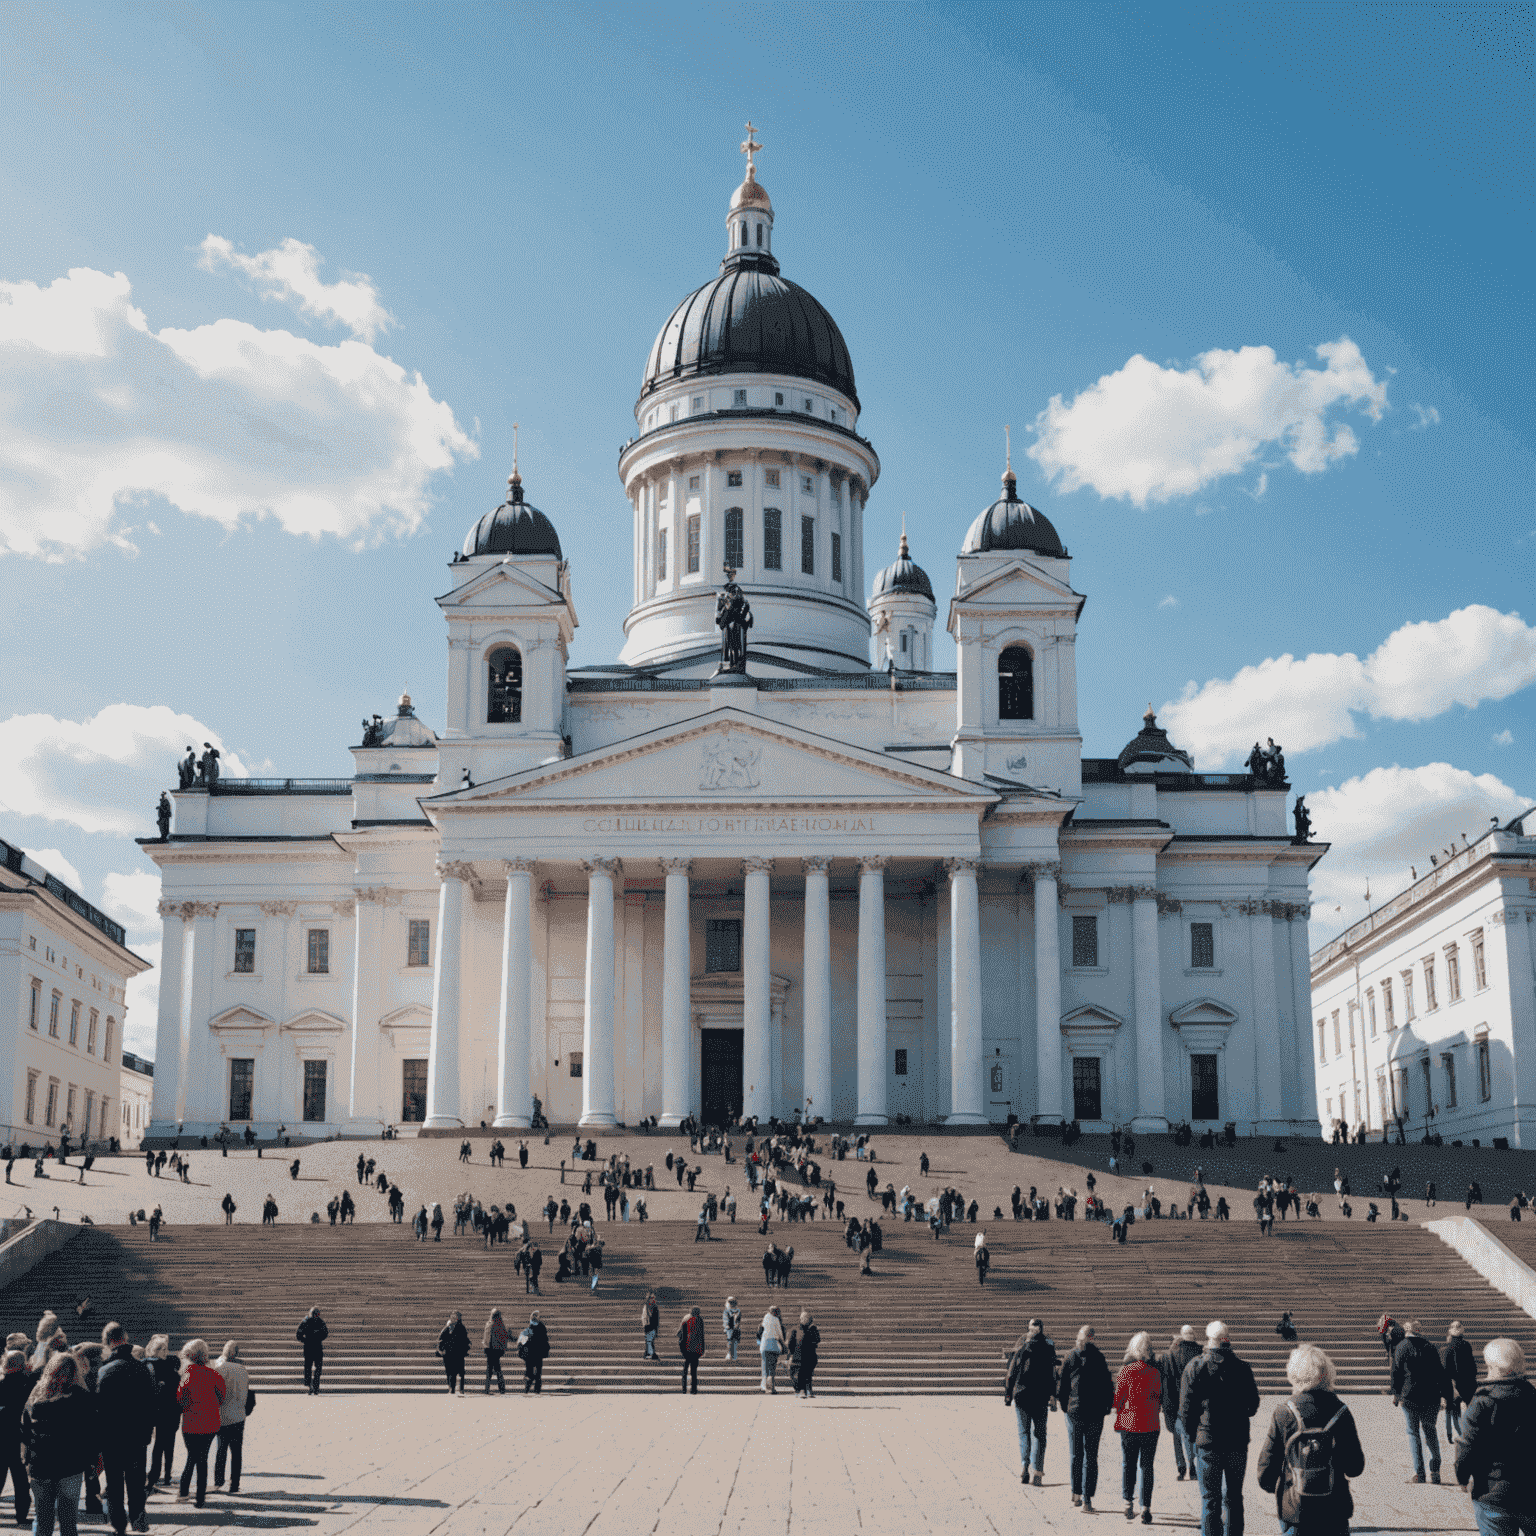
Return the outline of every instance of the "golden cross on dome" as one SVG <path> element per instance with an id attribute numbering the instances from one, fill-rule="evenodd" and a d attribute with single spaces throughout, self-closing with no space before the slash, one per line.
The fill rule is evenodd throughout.
<path id="1" fill-rule="evenodd" d="M 763 146 L 754 139 L 755 129 L 749 120 L 745 125 L 748 137 L 741 145 L 739 150 L 747 156 L 749 179 L 755 176 L 755 168 L 754 159 L 755 153 L 760 152 Z"/>
<path id="2" fill-rule="evenodd" d="M 1011 473 L 1011 435 L 1009 425 L 1005 424 L 1004 430 L 1005 434 L 1006 466 L 1005 473 Z"/>
<path id="3" fill-rule="evenodd" d="M 521 481 L 518 466 L 518 438 L 519 424 L 514 421 L 514 460 L 512 473 L 508 482 L 509 486 L 520 485 Z"/>

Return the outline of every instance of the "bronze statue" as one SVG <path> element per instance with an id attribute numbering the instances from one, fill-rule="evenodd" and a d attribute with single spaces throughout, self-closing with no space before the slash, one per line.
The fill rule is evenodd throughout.
<path id="1" fill-rule="evenodd" d="M 161 791 L 156 812 L 159 830 L 159 841 L 164 842 L 169 840 L 172 815 L 172 807 L 167 792 Z"/>
<path id="2" fill-rule="evenodd" d="M 220 752 L 205 740 L 203 754 L 198 763 L 198 783 L 200 787 L 212 788 L 218 782 Z"/>
<path id="3" fill-rule="evenodd" d="M 1298 796 L 1293 807 L 1293 814 L 1295 829 L 1294 843 L 1299 845 L 1309 843 L 1312 821 L 1303 796 Z"/>
<path id="4" fill-rule="evenodd" d="M 186 790 L 192 788 L 197 778 L 197 758 L 193 747 L 189 744 L 186 748 L 187 756 L 178 763 L 178 786 L 180 790 Z"/>
<path id="5" fill-rule="evenodd" d="M 716 675 L 746 675 L 746 636 L 753 623 L 750 606 L 740 588 L 734 581 L 735 570 L 725 567 L 725 584 L 717 599 L 716 625 L 721 631 L 721 659 Z"/>
<path id="6" fill-rule="evenodd" d="M 371 721 L 365 717 L 362 722 L 363 733 L 361 742 L 361 746 L 365 748 L 379 746 L 383 728 L 382 716 L 374 714 Z"/>
<path id="7" fill-rule="evenodd" d="M 1282 750 L 1272 738 L 1267 738 L 1267 745 L 1263 747 L 1256 741 L 1245 765 L 1251 776 L 1260 784 L 1279 785 L 1285 782 L 1285 764 Z"/>

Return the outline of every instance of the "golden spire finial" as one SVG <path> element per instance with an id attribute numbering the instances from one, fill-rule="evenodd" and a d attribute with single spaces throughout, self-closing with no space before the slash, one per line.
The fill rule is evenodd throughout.
<path id="1" fill-rule="evenodd" d="M 754 139 L 755 129 L 749 120 L 745 125 L 748 137 L 740 146 L 741 152 L 747 156 L 747 167 L 746 180 L 755 180 L 755 170 L 754 155 L 764 147 Z"/>
<path id="2" fill-rule="evenodd" d="M 519 424 L 514 421 L 514 458 L 513 469 L 508 481 L 509 492 L 512 500 L 520 500 L 521 477 L 518 466 L 518 438 Z"/>
<path id="3" fill-rule="evenodd" d="M 1011 474 L 1011 430 L 1009 425 L 1005 424 L 1004 430 L 1005 434 L 1005 455 L 1006 459 L 1005 474 Z"/>
<path id="4" fill-rule="evenodd" d="M 903 511 L 899 549 L 899 558 L 910 559 L 906 527 L 906 513 Z"/>

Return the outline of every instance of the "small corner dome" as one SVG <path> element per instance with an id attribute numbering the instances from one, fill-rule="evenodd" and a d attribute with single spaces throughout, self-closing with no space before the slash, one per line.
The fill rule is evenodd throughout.
<path id="1" fill-rule="evenodd" d="M 462 546 L 462 555 L 466 558 L 484 555 L 506 555 L 526 557 L 551 556 L 558 560 L 563 558 L 558 534 L 548 517 L 523 499 L 521 477 L 515 469 L 509 480 L 508 500 L 480 519 L 471 528 Z"/>
<path id="2" fill-rule="evenodd" d="M 930 579 L 925 571 L 911 559 L 906 534 L 902 532 L 897 560 L 876 575 L 871 600 L 887 594 L 918 594 L 933 603 L 934 595 Z"/>
<path id="3" fill-rule="evenodd" d="M 732 213 L 737 212 L 746 207 L 772 209 L 771 201 L 766 190 L 756 179 L 755 166 L 749 164 L 746 177 L 733 195 L 729 206 Z"/>
<path id="4" fill-rule="evenodd" d="M 982 512 L 969 529 L 962 546 L 963 555 L 996 551 L 1023 550 L 1050 557 L 1067 558 L 1067 552 L 1055 528 L 1042 512 L 1018 498 L 1015 476 L 1010 469 L 1003 477 L 1003 496 Z"/>
<path id="5" fill-rule="evenodd" d="M 415 715 L 410 695 L 403 692 L 398 702 L 396 716 L 381 720 L 375 715 L 375 725 L 365 730 L 364 746 L 384 748 L 402 748 L 435 747 L 438 739 L 433 731 Z"/>
<path id="6" fill-rule="evenodd" d="M 1128 773 L 1188 773 L 1193 771 L 1193 756 L 1172 744 L 1166 731 L 1157 725 L 1154 711 L 1149 703 L 1143 718 L 1142 730 L 1119 752 L 1117 763 L 1121 771 Z"/>

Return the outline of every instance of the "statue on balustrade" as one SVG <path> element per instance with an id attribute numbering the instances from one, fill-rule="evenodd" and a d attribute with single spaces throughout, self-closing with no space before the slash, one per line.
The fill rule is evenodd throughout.
<path id="1" fill-rule="evenodd" d="M 725 584 L 717 599 L 716 625 L 722 631 L 720 663 L 716 675 L 746 675 L 747 632 L 754 624 L 750 607 L 741 589 L 734 581 L 735 571 L 729 567 L 725 567 Z"/>
<path id="2" fill-rule="evenodd" d="M 362 735 L 361 746 L 365 748 L 374 747 L 380 744 L 383 731 L 383 723 L 381 715 L 373 714 L 371 721 L 365 717 L 362 722 Z"/>
<path id="3" fill-rule="evenodd" d="M 1299 845 L 1309 843 L 1311 834 L 1312 820 L 1303 796 L 1297 796 L 1293 810 L 1295 829 L 1294 843 Z"/>
<path id="4" fill-rule="evenodd" d="M 211 788 L 218 783 L 220 752 L 205 740 L 203 754 L 198 763 L 197 786 Z"/>
<path id="5" fill-rule="evenodd" d="M 190 743 L 186 749 L 187 756 L 178 762 L 178 789 L 185 790 L 192 788 L 196 782 L 198 766 L 195 752 Z"/>
<path id="6" fill-rule="evenodd" d="M 172 807 L 167 792 L 161 791 L 156 812 L 159 831 L 159 841 L 164 842 L 169 840 L 172 815 Z"/>
<path id="7" fill-rule="evenodd" d="M 1285 782 L 1285 763 L 1282 749 L 1272 738 L 1267 738 L 1267 745 L 1263 747 L 1256 741 L 1245 765 L 1258 784 L 1278 786 Z"/>

